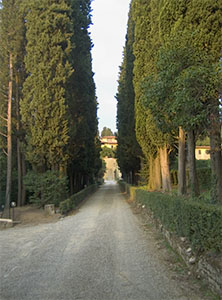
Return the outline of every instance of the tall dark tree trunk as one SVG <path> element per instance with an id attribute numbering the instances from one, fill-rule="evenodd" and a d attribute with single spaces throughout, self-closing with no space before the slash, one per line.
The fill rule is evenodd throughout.
<path id="1" fill-rule="evenodd" d="M 12 172 L 12 120 L 11 122 L 12 115 L 12 98 L 13 78 L 13 70 L 12 53 L 10 53 L 9 56 L 9 74 L 8 95 L 8 102 L 7 123 L 7 170 L 6 189 L 5 210 L 6 216 L 7 214 L 9 218 L 10 216 L 10 210 L 11 192 Z"/>
<path id="2" fill-rule="evenodd" d="M 26 201 L 26 190 L 25 186 L 23 182 L 23 178 L 25 177 L 26 173 L 26 166 L 25 157 L 23 153 L 21 153 L 21 158 L 22 174 L 22 192 L 21 201 L 21 205 L 24 206 Z"/>
<path id="3" fill-rule="evenodd" d="M 19 102 L 19 83 L 18 76 L 16 73 L 16 115 L 17 121 L 16 125 L 17 133 L 17 163 L 18 181 L 18 189 L 17 202 L 17 206 L 21 206 L 22 204 L 22 180 L 23 182 L 22 173 L 22 165 L 20 141 L 20 136 L 19 138 L 20 130 L 20 121 Z"/>
<path id="4" fill-rule="evenodd" d="M 73 195 L 74 193 L 74 177 L 73 170 L 71 170 L 69 177 L 70 184 L 69 182 L 70 188 L 70 195 Z"/>
<path id="5" fill-rule="evenodd" d="M 210 142 L 211 152 L 210 150 L 211 160 L 212 178 L 216 185 L 216 198 L 215 200 L 220 203 L 222 203 L 222 167 L 221 146 L 221 127 L 219 117 L 219 104 L 217 103 L 215 110 L 216 111 L 212 113 L 210 117 Z"/>
<path id="6" fill-rule="evenodd" d="M 186 154 L 185 147 L 186 135 L 182 128 L 180 126 L 179 128 L 179 142 L 178 161 L 178 193 L 179 195 L 183 195 L 186 194 Z"/>
<path id="7" fill-rule="evenodd" d="M 195 139 L 195 135 L 193 130 L 190 130 L 188 133 L 188 155 L 189 173 L 189 180 L 191 191 L 192 196 L 199 196 L 200 192 L 199 191 L 199 186 L 197 176 L 196 168 L 195 149 L 196 144 Z"/>

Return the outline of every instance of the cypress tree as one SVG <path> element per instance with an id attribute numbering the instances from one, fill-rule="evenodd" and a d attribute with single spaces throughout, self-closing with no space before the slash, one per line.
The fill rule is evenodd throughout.
<path id="1" fill-rule="evenodd" d="M 69 176 L 72 189 L 70 190 L 79 190 L 85 185 L 93 181 L 96 173 L 98 172 L 97 168 L 99 159 L 97 130 L 98 132 L 97 109 L 97 103 L 95 93 L 95 84 L 93 78 L 91 52 L 92 44 L 88 30 L 91 23 L 91 0 L 71 0 L 71 11 L 72 29 L 74 33 L 71 39 L 71 42 L 73 46 L 70 55 L 70 61 L 75 71 L 69 79 L 69 87 L 67 91 L 69 100 L 68 102 L 70 118 L 70 126 L 71 130 L 69 146 L 69 153 L 70 157 L 69 168 Z"/>
<path id="2" fill-rule="evenodd" d="M 168 154 L 169 141 L 167 135 L 158 128 L 154 118 L 149 108 L 144 105 L 146 98 L 145 91 L 143 87 L 147 77 L 156 74 L 156 54 L 160 44 L 158 28 L 158 19 L 159 9 L 161 1 L 140 1 L 134 0 L 132 4 L 135 23 L 135 32 L 134 53 L 135 57 L 134 70 L 134 86 L 136 98 L 135 97 L 136 117 L 136 129 L 137 139 L 148 162 L 149 168 L 149 187 L 152 189 L 158 189 L 162 186 L 162 190 L 171 190 L 169 169 Z"/>
<path id="3" fill-rule="evenodd" d="M 130 183 L 133 184 L 137 183 L 137 176 L 136 175 L 140 169 L 140 156 L 142 156 L 141 150 L 136 139 L 135 126 L 135 108 L 134 106 L 135 96 L 133 84 L 133 77 L 134 57 L 133 53 L 134 33 L 134 22 L 131 15 L 131 11 L 130 9 L 128 24 L 125 47 L 124 52 L 124 57 L 120 71 L 119 83 L 118 88 L 118 92 L 116 96 L 118 102 L 117 105 L 117 119 L 118 137 L 118 141 L 117 154 L 118 164 L 125 180 Z"/>
<path id="4" fill-rule="evenodd" d="M 61 170 L 66 168 L 68 157 L 66 149 L 69 138 L 68 117 L 66 95 L 67 80 L 72 73 L 72 68 L 68 60 L 71 49 L 70 39 L 72 35 L 70 17 L 69 19 L 70 9 L 64 0 L 57 1 L 45 0 L 40 0 L 36 1 L 30 1 L 27 3 L 26 20 L 26 33 L 27 41 L 25 62 L 26 70 L 29 75 L 26 79 L 23 89 L 24 98 L 21 104 L 21 109 L 22 119 L 26 132 L 26 157 L 32 163 L 33 167 L 41 171 L 45 171 L 46 169 Z"/>

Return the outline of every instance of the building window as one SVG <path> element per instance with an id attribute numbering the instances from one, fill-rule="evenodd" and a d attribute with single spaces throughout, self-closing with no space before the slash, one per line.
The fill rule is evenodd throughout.
<path id="1" fill-rule="evenodd" d="M 198 154 L 201 155 L 201 150 L 198 150 Z"/>

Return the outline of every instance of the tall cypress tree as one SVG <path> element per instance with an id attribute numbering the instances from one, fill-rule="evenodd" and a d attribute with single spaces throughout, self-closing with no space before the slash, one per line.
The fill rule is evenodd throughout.
<path id="1" fill-rule="evenodd" d="M 25 62 L 26 70 L 29 75 L 26 79 L 23 89 L 24 97 L 21 106 L 22 119 L 26 132 L 26 155 L 28 160 L 32 163 L 33 167 L 43 171 L 47 169 L 60 170 L 66 168 L 68 157 L 66 149 L 69 140 L 68 123 L 68 115 L 66 95 L 67 80 L 72 73 L 72 68 L 68 60 L 71 49 L 70 39 L 72 34 L 71 27 L 71 22 L 69 17 L 70 9 L 65 0 L 54 1 L 48 0 L 39 0 L 37 1 L 30 1 L 27 3 L 26 22 L 26 31 L 27 42 Z"/>
<path id="2" fill-rule="evenodd" d="M 135 60 L 134 67 L 134 86 L 136 98 L 135 97 L 136 117 L 136 132 L 138 141 L 148 162 L 149 168 L 149 189 L 158 189 L 162 186 L 163 190 L 171 190 L 167 148 L 168 148 L 168 136 L 158 128 L 150 110 L 144 105 L 146 97 L 143 85 L 147 77 L 156 74 L 156 54 L 159 47 L 158 17 L 159 11 L 160 1 L 140 1 L 134 0 L 132 3 L 133 13 L 135 24 L 135 40 L 133 49 L 134 49 Z"/>
<path id="3" fill-rule="evenodd" d="M 93 181 L 94 176 L 97 171 L 96 162 L 99 158 L 99 154 L 97 150 L 98 141 L 97 140 L 97 127 L 98 123 L 97 118 L 97 103 L 95 93 L 95 84 L 93 78 L 91 52 L 92 44 L 88 30 L 91 23 L 91 0 L 71 0 L 71 11 L 72 29 L 74 33 L 71 39 L 71 42 L 73 46 L 70 56 L 71 63 L 75 71 L 69 79 L 69 87 L 67 91 L 69 100 L 69 107 L 71 134 L 69 146 L 70 159 L 69 168 L 69 174 L 72 190 L 79 190 L 86 184 Z"/>
<path id="4" fill-rule="evenodd" d="M 117 157 L 119 166 L 125 180 L 133 185 L 137 182 L 138 176 L 136 175 L 140 169 L 140 156 L 142 156 L 141 150 L 136 139 L 135 128 L 135 108 L 134 106 L 135 96 L 133 84 L 133 77 L 134 57 L 133 53 L 134 33 L 134 29 L 135 25 L 131 15 L 131 11 L 130 9 L 128 24 L 124 54 L 122 65 L 120 69 L 120 75 L 119 79 L 118 92 L 116 97 L 118 102 L 117 105 L 117 118 L 118 138 Z"/>

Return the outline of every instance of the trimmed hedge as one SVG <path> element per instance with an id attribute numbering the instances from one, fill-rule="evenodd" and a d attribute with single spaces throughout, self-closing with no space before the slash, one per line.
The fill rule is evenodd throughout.
<path id="1" fill-rule="evenodd" d="M 71 197 L 65 200 L 60 203 L 59 207 L 61 214 L 66 214 L 70 211 L 74 209 L 90 194 L 97 190 L 97 185 L 95 184 L 89 186 L 77 193 L 72 195 Z"/>
<path id="2" fill-rule="evenodd" d="M 135 201 L 142 203 L 149 209 L 151 210 L 155 218 L 159 220 L 164 227 L 171 232 L 173 232 L 179 236 L 187 238 L 197 252 L 204 252 L 211 251 L 222 252 L 222 207 L 205 204 L 186 199 L 187 198 L 156 192 L 149 192 L 138 187 L 135 191 Z"/>

